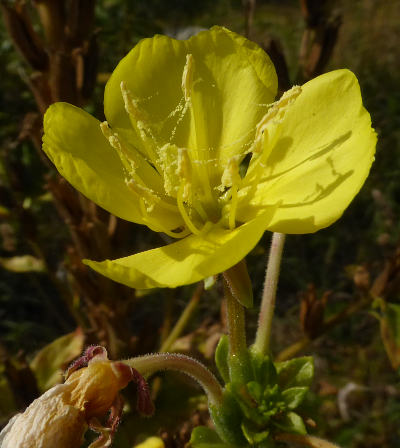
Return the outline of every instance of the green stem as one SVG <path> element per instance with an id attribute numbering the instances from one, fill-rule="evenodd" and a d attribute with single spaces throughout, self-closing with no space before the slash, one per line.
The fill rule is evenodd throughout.
<path id="1" fill-rule="evenodd" d="M 160 353 L 147 355 L 133 358 L 123 361 L 123 362 L 139 371 L 144 376 L 149 376 L 158 371 L 169 370 L 179 371 L 190 376 L 198 382 L 207 395 L 210 404 L 219 406 L 222 402 L 222 396 L 223 390 L 216 378 L 205 366 L 198 361 L 185 355 L 180 354 Z"/>
<path id="2" fill-rule="evenodd" d="M 224 280 L 224 293 L 226 300 L 226 313 L 228 329 L 228 334 L 230 354 L 232 356 L 236 356 L 240 357 L 245 353 L 247 349 L 245 327 L 245 321 L 244 308 L 233 296 L 231 291 L 225 279 Z"/>
<path id="3" fill-rule="evenodd" d="M 266 272 L 262 301 L 259 316 L 258 325 L 255 342 L 252 348 L 254 351 L 265 355 L 269 350 L 272 320 L 272 318 L 274 313 L 277 287 L 284 243 L 285 241 L 285 234 L 278 233 L 274 233 L 272 239 L 268 262 Z"/>
<path id="4" fill-rule="evenodd" d="M 226 300 L 226 314 L 228 329 L 229 353 L 229 360 L 230 376 L 232 381 L 237 382 L 246 383 L 249 379 L 249 358 L 246 340 L 245 317 L 244 308 L 233 295 L 228 283 L 224 277 L 224 293 Z"/>
<path id="5" fill-rule="evenodd" d="M 161 345 L 160 352 L 166 352 L 171 349 L 171 347 L 176 340 L 182 333 L 188 322 L 192 316 L 201 298 L 202 294 L 204 290 L 204 283 L 200 282 L 195 291 L 192 297 L 179 318 L 169 335 Z"/>

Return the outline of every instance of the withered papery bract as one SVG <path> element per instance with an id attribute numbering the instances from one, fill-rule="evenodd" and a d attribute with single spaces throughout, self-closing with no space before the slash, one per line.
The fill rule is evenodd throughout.
<path id="1" fill-rule="evenodd" d="M 61 384 L 53 387 L 37 399 L 32 402 L 25 412 L 14 417 L 3 430 L 0 435 L 0 448 L 48 448 L 55 447 L 60 448 L 79 447 L 86 427 L 84 413 L 68 403 L 70 385 L 65 384 Z"/>
<path id="2" fill-rule="evenodd" d="M 122 402 L 118 395 L 119 391 L 127 385 L 129 381 L 136 378 L 139 374 L 130 367 L 121 362 L 114 362 L 107 359 L 107 352 L 103 347 L 93 346 L 88 348 L 83 356 L 77 360 L 67 372 L 67 378 L 64 384 L 56 385 L 31 403 L 25 411 L 13 417 L 0 434 L 0 448 L 76 448 L 81 445 L 85 431 L 89 427 L 100 433 L 100 437 L 95 443 L 97 448 L 110 446 L 115 431 L 122 411 Z M 104 428 L 101 423 L 101 419 L 111 410 L 110 416 Z"/>

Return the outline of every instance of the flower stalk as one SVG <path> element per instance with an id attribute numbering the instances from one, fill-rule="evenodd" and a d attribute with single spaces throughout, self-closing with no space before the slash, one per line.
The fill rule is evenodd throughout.
<path id="1" fill-rule="evenodd" d="M 267 266 L 263 293 L 258 322 L 258 325 L 255 342 L 252 348 L 255 353 L 265 354 L 269 351 L 272 320 L 274 312 L 275 306 L 277 286 L 279 277 L 280 267 L 285 239 L 285 234 L 279 233 L 274 233 L 272 239 L 268 262 Z"/>
<path id="2" fill-rule="evenodd" d="M 229 360 L 230 378 L 235 382 L 246 383 L 249 379 L 249 370 L 250 366 L 249 361 L 249 356 L 246 339 L 245 318 L 244 308 L 234 296 L 230 287 L 226 279 L 224 277 L 224 294 L 226 301 L 226 316 L 228 328 Z"/>
<path id="3" fill-rule="evenodd" d="M 134 368 L 144 376 L 149 376 L 158 371 L 170 370 L 182 372 L 196 380 L 204 390 L 208 398 L 210 405 L 217 406 L 221 404 L 222 400 L 222 388 L 213 374 L 200 362 L 192 358 L 182 354 L 160 353 L 156 353 L 129 359 L 124 361 L 124 363 Z"/>

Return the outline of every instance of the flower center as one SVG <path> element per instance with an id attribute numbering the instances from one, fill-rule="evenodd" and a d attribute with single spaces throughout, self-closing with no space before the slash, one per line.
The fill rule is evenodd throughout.
<path id="1" fill-rule="evenodd" d="M 277 102 L 269 106 L 267 112 L 251 132 L 255 139 L 249 144 L 243 145 L 241 153 L 230 158 L 224 168 L 219 165 L 218 153 L 224 148 L 210 148 L 207 139 L 207 115 L 202 108 L 203 99 L 195 85 L 206 81 L 196 76 L 194 59 L 191 54 L 187 54 L 182 76 L 181 88 L 182 97 L 174 110 L 162 121 L 155 121 L 142 105 L 143 101 L 135 97 L 124 82 L 121 82 L 121 91 L 126 111 L 132 125 L 132 130 L 112 130 L 105 121 L 101 126 L 101 130 L 111 145 L 117 152 L 125 169 L 126 182 L 139 203 L 143 221 L 147 226 L 156 231 L 163 232 L 175 238 L 185 237 L 189 234 L 203 234 L 216 224 L 233 230 L 238 224 L 237 219 L 238 208 L 249 202 L 265 170 L 265 164 L 271 150 L 279 136 L 279 125 L 288 106 L 300 93 L 300 87 L 295 87 L 288 92 Z M 184 122 L 189 130 L 188 147 L 179 147 L 174 143 L 176 134 Z M 251 154 L 248 166 L 244 166 L 244 161 L 247 154 Z"/>

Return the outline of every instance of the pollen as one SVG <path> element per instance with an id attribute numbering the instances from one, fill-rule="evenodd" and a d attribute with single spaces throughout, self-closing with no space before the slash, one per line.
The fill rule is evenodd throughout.
<path id="1" fill-rule="evenodd" d="M 231 145 L 240 145 L 240 152 L 231 156 L 224 167 L 220 167 L 219 151 L 227 151 L 227 146 L 212 148 L 207 145 L 206 118 L 201 112 L 202 105 L 198 92 L 193 91 L 193 83 L 199 83 L 199 92 L 204 88 L 217 88 L 213 85 L 206 87 L 206 81 L 197 73 L 193 54 L 187 54 L 182 72 L 180 89 L 182 97 L 177 98 L 177 105 L 162 118 L 153 119 L 146 108 L 145 101 L 135 97 L 124 81 L 120 83 L 121 92 L 126 111 L 129 116 L 134 131 L 138 137 L 137 143 L 144 151 L 126 144 L 122 138 L 105 122 L 101 125 L 102 132 L 109 142 L 119 155 L 127 174 L 126 184 L 135 196 L 144 223 L 154 230 L 179 238 L 191 233 L 198 235 L 206 233 L 212 226 L 218 225 L 233 230 L 237 224 L 237 211 L 239 206 L 249 199 L 243 192 L 254 193 L 257 183 L 265 171 L 265 164 L 269 152 L 264 148 L 272 145 L 279 133 L 276 129 L 290 106 L 301 93 L 301 88 L 297 86 L 285 93 L 280 100 L 267 106 L 268 110 L 251 131 L 247 131 L 246 135 L 237 137 Z M 179 135 L 178 128 L 185 121 L 193 133 L 187 148 L 178 144 Z M 253 154 L 249 166 L 241 177 L 240 168 L 244 157 L 249 153 Z M 253 131 L 253 141 L 249 138 Z M 172 219 L 175 225 L 168 224 Z M 147 170 L 145 175 L 143 167 Z"/>

